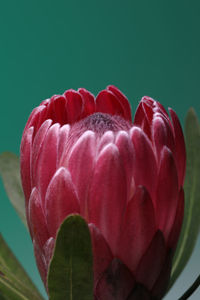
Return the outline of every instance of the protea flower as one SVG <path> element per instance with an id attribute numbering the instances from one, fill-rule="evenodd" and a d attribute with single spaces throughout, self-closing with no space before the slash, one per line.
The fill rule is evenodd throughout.
<path id="1" fill-rule="evenodd" d="M 23 134 L 21 146 L 21 173 L 23 188 L 26 200 L 26 207 L 27 219 L 34 247 L 37 264 L 45 285 L 49 263 L 51 257 L 57 230 L 64 218 L 70 214 L 80 214 L 86 221 L 90 229 L 92 240 L 94 268 L 94 300 L 161 299 L 166 290 L 169 279 L 172 259 L 180 232 L 183 217 L 184 201 L 183 185 L 185 170 L 185 148 L 183 135 L 179 121 L 174 111 L 169 109 L 171 120 L 161 104 L 148 97 L 142 98 L 132 123 L 130 106 L 126 97 L 115 86 L 108 86 L 106 90 L 101 91 L 96 98 L 91 93 L 84 89 L 66 91 L 62 96 L 58 95 L 42 102 L 30 115 Z"/>

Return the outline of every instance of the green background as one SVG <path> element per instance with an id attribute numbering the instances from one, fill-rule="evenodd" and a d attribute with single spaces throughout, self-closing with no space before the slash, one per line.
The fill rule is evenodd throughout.
<path id="1" fill-rule="evenodd" d="M 1 1 L 0 10 L 1 34 L 0 61 L 1 83 L 0 152 L 7 150 L 19 153 L 19 148 L 22 132 L 31 110 L 44 99 L 58 93 L 63 93 L 66 89 L 84 87 L 96 94 L 108 84 L 113 84 L 120 88 L 128 97 L 132 104 L 133 112 L 142 96 L 147 95 L 159 100 L 166 107 L 171 107 L 175 109 L 183 124 L 185 115 L 189 107 L 194 106 L 200 118 L 199 90 L 200 86 L 200 4 L 198 0 L 194 1 L 132 0 L 117 0 L 113 1 L 105 0 L 64 0 L 51 1 L 43 0 Z M 42 285 L 34 263 L 31 240 L 10 204 L 0 181 L 0 229 L 6 240 L 35 282 L 42 289 Z M 165 299 L 176 299 L 194 280 L 200 269 L 200 241 L 188 266 L 170 294 Z M 200 299 L 199 290 L 189 299 Z"/>

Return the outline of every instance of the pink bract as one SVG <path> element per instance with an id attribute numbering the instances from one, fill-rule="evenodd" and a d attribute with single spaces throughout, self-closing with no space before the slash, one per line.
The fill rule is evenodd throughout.
<path id="1" fill-rule="evenodd" d="M 178 239 L 183 219 L 184 203 L 183 187 L 186 157 L 183 133 L 177 115 L 173 110 L 169 109 L 170 117 L 162 105 L 149 97 L 143 97 L 137 109 L 133 123 L 131 116 L 131 109 L 127 99 L 115 86 L 109 86 L 95 97 L 85 89 L 81 88 L 77 91 L 69 90 L 62 95 L 56 95 L 44 101 L 34 109 L 29 118 L 24 131 L 21 144 L 21 178 L 26 201 L 26 209 L 27 219 L 34 247 L 37 264 L 45 285 L 49 262 L 51 258 L 57 230 L 66 216 L 73 213 L 81 215 L 87 222 L 91 233 L 93 250 L 94 270 L 94 300 L 108 300 L 159 299 L 164 295 L 169 281 L 172 260 Z"/>

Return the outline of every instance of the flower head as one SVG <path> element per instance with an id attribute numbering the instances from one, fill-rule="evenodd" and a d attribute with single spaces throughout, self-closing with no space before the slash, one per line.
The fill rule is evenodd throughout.
<path id="1" fill-rule="evenodd" d="M 52 255 L 56 233 L 61 223 L 67 215 L 74 213 L 79 214 L 86 220 L 90 229 L 92 240 L 94 267 L 94 299 L 148 299 L 152 296 L 160 300 L 166 289 L 170 274 L 172 258 L 175 250 L 181 227 L 183 217 L 184 203 L 183 183 L 185 172 L 185 148 L 183 135 L 179 121 L 174 111 L 169 109 L 171 120 L 161 104 L 148 97 L 143 97 L 136 111 L 134 122 L 132 122 L 130 105 L 126 97 L 115 86 L 110 86 L 98 94 L 96 98 L 89 92 L 84 89 L 66 91 L 62 96 L 55 95 L 50 99 L 43 101 L 30 115 L 23 134 L 21 145 L 21 174 L 23 187 L 26 200 L 26 209 L 28 224 L 33 241 L 36 259 L 40 273 L 45 283 L 50 259 Z"/>

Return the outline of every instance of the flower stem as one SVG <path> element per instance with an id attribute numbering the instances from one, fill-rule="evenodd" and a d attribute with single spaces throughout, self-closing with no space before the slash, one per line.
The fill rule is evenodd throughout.
<path id="1" fill-rule="evenodd" d="M 188 299 L 199 286 L 200 284 L 200 274 L 195 281 L 190 287 L 178 300 L 184 300 Z"/>

